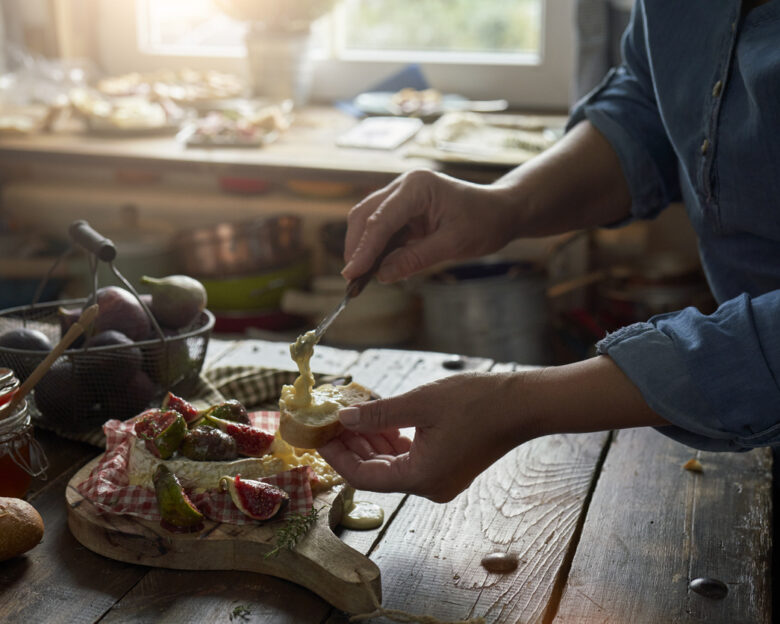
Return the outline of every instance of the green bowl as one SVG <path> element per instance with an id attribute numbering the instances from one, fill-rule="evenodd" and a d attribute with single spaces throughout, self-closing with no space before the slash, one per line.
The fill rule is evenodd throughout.
<path id="1" fill-rule="evenodd" d="M 209 309 L 227 311 L 278 308 L 285 290 L 291 288 L 300 288 L 307 284 L 311 276 L 310 258 L 306 257 L 291 264 L 255 274 L 223 278 L 199 278 L 207 293 Z"/>

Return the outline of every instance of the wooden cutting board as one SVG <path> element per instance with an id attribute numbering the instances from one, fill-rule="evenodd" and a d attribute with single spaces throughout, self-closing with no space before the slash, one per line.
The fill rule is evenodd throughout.
<path id="1" fill-rule="evenodd" d="M 240 570 L 263 573 L 286 579 L 309 589 L 337 608 L 350 613 L 362 613 L 374 611 L 374 604 L 367 583 L 381 603 L 381 582 L 379 569 L 372 561 L 340 540 L 332 530 L 340 521 L 343 510 L 343 486 L 338 486 L 317 496 L 314 503 L 317 508 L 323 507 L 311 529 L 293 550 L 283 549 L 273 557 L 265 558 L 265 554 L 274 548 L 276 531 L 283 521 L 244 526 L 225 524 L 206 520 L 204 529 L 198 533 L 174 534 L 160 527 L 158 523 L 129 516 L 118 516 L 100 513 L 92 503 L 80 495 L 75 486 L 86 479 L 102 455 L 87 464 L 72 477 L 67 486 L 68 521 L 71 532 L 82 545 L 99 554 L 119 561 L 150 566 L 190 570 Z"/>

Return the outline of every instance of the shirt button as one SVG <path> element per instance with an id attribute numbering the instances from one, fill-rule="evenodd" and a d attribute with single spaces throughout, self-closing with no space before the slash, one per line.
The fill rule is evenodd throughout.
<path id="1" fill-rule="evenodd" d="M 700 150 L 702 155 L 704 155 L 707 153 L 709 146 L 710 143 L 708 139 L 704 139 L 704 141 L 702 142 Z"/>
<path id="2" fill-rule="evenodd" d="M 721 94 L 722 88 L 722 81 L 718 80 L 713 87 L 712 91 L 712 95 L 715 99 L 716 98 Z"/>

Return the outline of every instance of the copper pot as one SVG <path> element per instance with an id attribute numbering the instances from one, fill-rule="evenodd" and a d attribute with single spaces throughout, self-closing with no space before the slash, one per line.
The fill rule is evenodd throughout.
<path id="1" fill-rule="evenodd" d="M 290 215 L 279 215 L 250 221 L 236 222 L 226 222 L 183 230 L 174 237 L 172 245 L 180 270 L 185 273 L 197 277 L 226 277 L 254 273 L 288 264 L 302 257 L 306 253 L 301 241 L 301 218 Z"/>

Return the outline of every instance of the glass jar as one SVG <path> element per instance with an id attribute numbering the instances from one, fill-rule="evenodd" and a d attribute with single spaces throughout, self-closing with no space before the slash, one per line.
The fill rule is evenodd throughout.
<path id="1" fill-rule="evenodd" d="M 0 414 L 0 496 L 22 498 L 26 493 L 33 477 L 46 478 L 45 472 L 48 467 L 48 461 L 40 444 L 34 439 L 32 426 L 26 400 L 22 400 L 9 415 Z M 6 373 L 9 369 L 0 369 L 0 405 L 8 403 L 16 392 L 19 385 L 18 379 L 11 373 L 10 378 Z"/>

